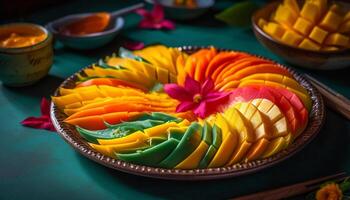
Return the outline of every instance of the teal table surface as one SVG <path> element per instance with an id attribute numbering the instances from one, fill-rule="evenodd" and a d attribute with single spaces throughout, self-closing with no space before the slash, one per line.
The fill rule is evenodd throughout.
<path id="1" fill-rule="evenodd" d="M 49 97 L 63 80 L 75 72 L 104 56 L 110 55 L 126 38 L 142 41 L 146 44 L 162 43 L 170 46 L 193 45 L 212 45 L 219 47 L 239 50 L 261 55 L 283 63 L 278 57 L 267 50 L 256 40 L 252 31 L 248 28 L 229 27 L 216 21 L 211 17 L 217 9 L 230 3 L 225 1 L 220 1 L 214 9 L 200 19 L 188 22 L 177 23 L 177 28 L 172 31 L 142 30 L 137 28 L 137 23 L 140 18 L 134 14 L 126 16 L 126 25 L 122 32 L 113 42 L 102 48 L 89 51 L 77 51 L 66 48 L 56 42 L 55 49 L 54 63 L 49 75 L 33 86 L 21 88 L 10 88 L 0 85 L 0 131 L 1 135 L 0 144 L 0 199 L 165 199 L 191 199 L 195 198 L 208 199 L 222 199 L 265 190 L 343 171 L 350 173 L 350 122 L 330 109 L 326 110 L 326 121 L 320 133 L 313 141 L 297 154 L 275 166 L 249 175 L 222 180 L 194 182 L 166 181 L 140 177 L 123 173 L 107 168 L 87 159 L 76 152 L 55 133 L 47 131 L 28 128 L 20 125 L 20 121 L 29 116 L 38 116 L 40 101 L 43 96 Z M 87 1 L 81 0 L 58 6 L 36 13 L 22 19 L 16 19 L 12 21 L 24 21 L 44 24 L 58 17 L 77 12 L 85 12 L 117 9 L 131 4 L 136 1 L 91 0 Z M 350 69 L 325 72 L 309 71 L 295 68 L 299 71 L 309 73 L 332 88 L 350 98 Z"/>

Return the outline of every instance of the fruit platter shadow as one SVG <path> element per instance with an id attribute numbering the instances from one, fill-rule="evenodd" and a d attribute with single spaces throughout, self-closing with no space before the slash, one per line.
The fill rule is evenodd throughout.
<path id="1" fill-rule="evenodd" d="M 63 78 L 52 75 L 51 76 L 50 74 L 45 77 L 34 84 L 29 86 L 21 87 L 10 87 L 3 85 L 2 85 L 4 93 L 6 97 L 10 98 L 16 94 L 20 94 L 26 96 L 30 96 L 40 98 L 44 96 L 47 97 L 53 94 L 55 90 L 64 80 Z"/>

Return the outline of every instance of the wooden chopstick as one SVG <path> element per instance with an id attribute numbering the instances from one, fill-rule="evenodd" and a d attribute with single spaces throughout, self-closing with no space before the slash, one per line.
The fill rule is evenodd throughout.
<path id="1" fill-rule="evenodd" d="M 341 172 L 343 173 L 340 173 L 316 179 L 303 182 L 288 186 L 257 193 L 239 197 L 231 199 L 238 200 L 277 200 L 294 196 L 306 193 L 316 189 L 322 184 L 327 181 L 331 181 L 338 182 L 345 179 L 349 177 L 348 175 L 347 177 L 345 172 Z"/>
<path id="2" fill-rule="evenodd" d="M 339 113 L 345 117 L 349 120 L 350 120 L 350 100 L 338 93 L 333 90 L 309 75 L 305 74 L 305 77 L 310 81 L 312 85 L 318 89 L 324 98 L 326 105 L 335 111 Z"/>

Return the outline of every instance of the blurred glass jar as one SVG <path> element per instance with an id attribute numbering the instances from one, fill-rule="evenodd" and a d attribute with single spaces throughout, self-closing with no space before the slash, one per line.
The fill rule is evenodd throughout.
<path id="1" fill-rule="evenodd" d="M 53 62 L 53 48 L 52 35 L 43 27 L 39 25 L 27 23 L 12 23 L 10 24 L 5 24 L 0 26 L 0 79 L 4 85 L 18 87 L 32 84 L 39 80 L 48 74 Z"/>

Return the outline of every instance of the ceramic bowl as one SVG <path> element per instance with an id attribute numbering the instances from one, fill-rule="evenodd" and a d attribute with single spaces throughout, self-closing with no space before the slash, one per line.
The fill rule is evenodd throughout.
<path id="1" fill-rule="evenodd" d="M 80 18 L 83 18 L 94 13 L 85 13 L 83 14 L 79 14 L 69 15 L 65 17 L 58 19 L 47 24 L 46 26 L 49 31 L 53 33 L 54 37 L 65 45 L 71 48 L 85 50 L 90 49 L 94 49 L 103 46 L 113 40 L 120 31 L 124 25 L 124 19 L 121 17 L 116 18 L 115 21 L 110 24 L 105 31 L 96 33 L 79 36 L 72 35 L 68 35 L 64 34 L 59 31 L 59 27 L 71 22 L 72 20 L 76 20 Z"/>
<path id="2" fill-rule="evenodd" d="M 350 65 L 350 49 L 346 49 L 337 51 L 315 51 L 303 49 L 291 46 L 283 43 L 273 38 L 262 30 L 258 25 L 258 21 L 260 18 L 269 19 L 272 12 L 276 9 L 280 2 L 276 1 L 268 4 L 260 9 L 256 11 L 252 17 L 252 26 L 256 37 L 260 43 L 274 53 L 281 57 L 288 62 L 294 65 L 310 69 L 319 70 L 334 70 L 349 67 Z"/>
<path id="3" fill-rule="evenodd" d="M 43 27 L 39 25 L 28 23 L 12 23 L 10 24 L 5 24 L 0 26 L 0 33 L 9 29 L 14 29 L 31 30 L 35 33 L 39 32 L 46 35 L 46 38 L 42 41 L 30 46 L 21 47 L 15 48 L 0 48 L 0 79 L 4 85 L 16 87 L 31 85 L 42 78 L 47 75 L 52 65 L 53 61 L 53 56 L 52 35 Z"/>
<path id="4" fill-rule="evenodd" d="M 181 20 L 187 20 L 194 19 L 200 16 L 205 13 L 208 9 L 214 5 L 215 1 L 216 0 L 197 0 L 197 2 L 198 6 L 194 8 L 190 8 L 183 6 L 179 6 L 173 5 L 173 0 L 158 0 L 157 2 L 163 6 L 164 6 L 165 13 L 167 17 L 174 19 Z M 155 0 L 145 0 L 147 3 L 154 4 Z"/>

